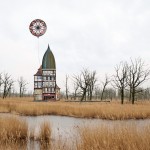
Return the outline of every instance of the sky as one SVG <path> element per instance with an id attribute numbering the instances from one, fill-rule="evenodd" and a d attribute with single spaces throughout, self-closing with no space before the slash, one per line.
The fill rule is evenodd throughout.
<path id="1" fill-rule="evenodd" d="M 33 76 L 36 72 L 42 62 L 42 58 L 49 44 L 55 58 L 57 70 L 57 83 L 63 92 L 65 83 L 65 76 L 67 73 L 70 77 L 74 74 L 77 74 L 84 68 L 97 71 L 97 75 L 99 82 L 104 79 L 105 74 L 112 75 L 114 72 L 114 67 L 122 61 L 128 61 L 128 60 L 140 57 L 144 60 L 146 64 L 150 65 L 150 0 L 12 0 L 0 0 L 0 72 L 2 73 L 6 72 L 12 75 L 15 81 L 22 75 L 28 83 L 28 90 L 33 91 Z M 41 19 L 45 21 L 47 25 L 47 32 L 41 37 L 39 39 L 32 35 L 29 30 L 29 24 L 35 19 Z M 38 50 L 38 41 L 39 43 L 39 53 Z M 38 58 L 38 56 L 40 59 L 40 63 Z"/>

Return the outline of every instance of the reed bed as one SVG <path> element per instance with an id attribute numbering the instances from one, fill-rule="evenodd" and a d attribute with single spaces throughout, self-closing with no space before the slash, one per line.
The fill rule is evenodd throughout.
<path id="1" fill-rule="evenodd" d="M 20 120 L 14 117 L 11 118 L 9 117 L 5 118 L 0 118 L 0 143 L 14 143 L 27 142 L 28 134 L 28 126 L 26 122 L 22 120 Z"/>
<path id="2" fill-rule="evenodd" d="M 30 99 L 21 100 L 17 99 L 11 100 L 9 99 L 4 101 L 0 100 L 0 112 L 5 109 L 6 112 L 16 113 L 20 115 L 30 116 L 47 115 L 53 115 L 70 116 L 84 118 L 97 118 L 113 120 L 137 119 L 145 119 L 150 118 L 150 101 L 141 102 L 137 102 L 135 105 L 127 104 L 121 105 L 119 102 L 113 101 L 109 103 L 93 102 L 84 103 L 74 102 L 34 102 Z"/>
<path id="3" fill-rule="evenodd" d="M 40 127 L 39 134 L 35 136 L 34 129 L 30 131 L 29 135 L 28 129 L 28 125 L 25 120 L 20 119 L 16 117 L 0 117 L 0 149 L 11 150 L 21 149 L 24 150 L 28 148 L 34 149 L 35 144 L 34 141 L 39 142 L 39 146 L 41 150 L 77 150 L 134 150 L 149 150 L 150 148 L 150 125 L 138 126 L 140 125 L 132 124 L 127 124 L 116 122 L 116 124 L 112 125 L 106 125 L 108 126 L 102 124 L 99 126 L 77 126 L 75 130 L 77 131 L 77 133 L 74 137 L 74 139 L 72 139 L 74 143 L 70 145 L 70 139 L 66 139 L 58 138 L 52 140 L 51 138 L 52 128 L 50 124 L 46 122 L 43 122 Z M 33 148 L 32 146 L 33 143 Z"/>
<path id="4" fill-rule="evenodd" d="M 33 128 L 29 129 L 29 139 L 33 141 L 40 141 L 42 143 L 50 143 L 51 139 L 51 137 L 52 129 L 50 123 L 46 121 L 44 121 L 40 126 L 39 132 L 37 133 L 35 133 L 35 128 Z"/>
<path id="5" fill-rule="evenodd" d="M 52 131 L 50 124 L 46 122 L 42 122 L 44 123 L 40 125 L 40 129 L 38 135 L 35 135 L 34 130 L 35 129 L 32 129 L 29 131 L 28 125 L 26 121 L 18 118 L 16 117 L 0 117 L 0 149 L 11 150 L 21 149 L 23 150 L 27 149 L 27 144 L 29 144 L 34 142 L 35 141 L 39 142 L 40 144 L 41 149 L 50 149 L 51 143 L 51 129 Z M 30 143 L 29 142 L 30 140 Z"/>
<path id="6" fill-rule="evenodd" d="M 51 137 L 51 127 L 49 123 L 47 122 L 43 122 L 43 124 L 41 124 L 40 129 L 39 138 L 40 142 L 50 143 Z"/>
<path id="7" fill-rule="evenodd" d="M 35 129 L 30 129 L 30 134 L 29 139 L 31 142 L 31 143 L 35 143 L 32 141 L 35 141 L 39 143 L 39 146 L 41 150 L 43 150 L 47 149 L 47 150 L 51 149 L 51 135 L 52 129 L 50 123 L 49 123 L 45 121 L 40 125 L 40 129 L 39 132 L 35 134 Z M 32 144 L 29 145 L 32 146 Z M 34 148 L 34 144 L 33 145 Z M 33 147 L 32 149 L 34 149 Z"/>
<path id="8" fill-rule="evenodd" d="M 113 128 L 103 126 L 95 127 L 94 128 L 86 127 L 79 128 L 80 140 L 77 145 L 77 150 L 149 150 L 150 148 L 150 126 L 144 127 L 141 129 L 137 128 L 137 126 L 133 125 L 119 125 L 112 127 Z"/>
<path id="9" fill-rule="evenodd" d="M 150 126 L 144 126 L 141 128 L 134 124 L 126 124 L 118 123 L 113 126 L 105 126 L 103 125 L 90 127 L 86 126 L 80 126 L 75 130 L 77 130 L 77 134 L 74 138 L 73 143 L 70 143 L 70 139 L 55 139 L 55 141 L 53 141 L 49 148 L 47 144 L 43 144 L 39 147 L 44 150 L 46 149 L 49 150 L 99 150 L 149 150 L 150 146 Z"/>
<path id="10" fill-rule="evenodd" d="M 23 143 L 10 143 L 4 144 L 3 142 L 0 146 L 0 150 L 25 150 L 29 149 L 27 148 L 27 144 Z"/>

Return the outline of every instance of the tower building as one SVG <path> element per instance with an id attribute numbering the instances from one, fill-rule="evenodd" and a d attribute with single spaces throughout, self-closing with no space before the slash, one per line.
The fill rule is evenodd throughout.
<path id="1" fill-rule="evenodd" d="M 34 100 L 58 100 L 60 97 L 60 88 L 57 86 L 56 81 L 56 68 L 55 59 L 53 54 L 48 44 L 48 47 L 43 57 L 42 64 L 35 75 L 34 76 Z"/>

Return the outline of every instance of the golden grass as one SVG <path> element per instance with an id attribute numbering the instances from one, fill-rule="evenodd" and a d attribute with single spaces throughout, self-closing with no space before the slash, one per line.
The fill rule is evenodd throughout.
<path id="1" fill-rule="evenodd" d="M 30 141 L 35 141 L 35 140 L 40 142 L 40 145 L 41 149 L 50 148 L 51 136 L 51 127 L 49 123 L 45 122 L 42 125 L 41 123 L 40 130 L 38 136 L 35 136 L 34 131 L 34 129 L 29 132 L 28 127 L 28 126 L 27 122 L 16 117 L 0 117 L 0 149 L 13 150 L 17 149 L 21 149 L 23 150 L 27 149 L 27 143 Z"/>
<path id="2" fill-rule="evenodd" d="M 83 127 L 79 127 L 77 130 L 79 136 L 75 137 L 74 141 L 76 141 L 73 145 L 69 144 L 69 139 L 55 139 L 55 143 L 51 145 L 48 145 L 46 141 L 42 141 L 39 146 L 41 150 L 92 150 L 149 150 L 150 146 L 150 126 L 146 126 L 142 128 L 137 127 L 137 125 L 133 124 L 118 124 L 108 127 L 101 125 L 102 126 L 93 127 L 89 127 L 87 126 Z M 0 149 L 11 150 L 21 149 L 23 150 L 27 149 L 27 143 L 23 143 L 16 142 L 18 143 L 11 143 L 3 144 L 5 143 L 0 144 Z M 45 126 L 44 124 L 44 128 L 45 130 Z"/>
<path id="3" fill-rule="evenodd" d="M 39 139 L 42 144 L 42 142 L 49 143 L 50 143 L 51 135 L 51 127 L 49 123 L 47 122 L 43 122 L 43 124 L 41 124 L 40 128 Z"/>
<path id="4" fill-rule="evenodd" d="M 69 139 L 55 139 L 53 144 L 51 139 L 51 135 L 52 129 L 50 124 L 44 121 L 42 125 L 41 123 L 39 134 L 35 139 L 34 130 L 31 130 L 30 135 L 28 133 L 28 125 L 25 120 L 21 120 L 15 117 L 9 118 L 11 117 L 0 117 L 0 149 L 11 150 L 20 149 L 24 150 L 27 149 L 27 144 L 28 140 L 37 140 L 40 142 L 40 146 L 39 144 L 41 150 L 49 149 L 53 150 L 57 149 L 62 150 L 113 150 L 149 150 L 150 148 L 150 125 L 145 126 L 141 126 L 141 127 L 135 124 L 129 124 L 117 123 L 113 125 L 106 126 L 102 125 L 96 127 L 94 126 L 90 127 L 86 126 L 78 127 L 76 129 L 78 134 L 74 137 L 74 144 L 70 145 Z"/>
<path id="5" fill-rule="evenodd" d="M 30 129 L 30 133 L 29 138 L 31 141 L 35 141 L 40 142 L 39 145 L 41 150 L 50 149 L 51 149 L 51 131 L 52 131 L 50 123 L 44 121 L 40 126 L 40 129 L 38 134 L 35 134 L 35 130 L 34 129 Z"/>
<path id="6" fill-rule="evenodd" d="M 13 117 L 13 118 L 8 117 L 6 118 L 0 118 L 0 143 L 14 143 L 18 142 L 20 143 L 21 141 L 26 142 L 28 137 L 28 126 L 26 122 Z"/>
<path id="7" fill-rule="evenodd" d="M 6 143 L 8 144 L 2 143 L 0 146 L 0 150 L 25 150 L 29 149 L 27 148 L 27 144 L 23 143 Z"/>
<path id="8" fill-rule="evenodd" d="M 28 115 L 32 116 L 45 115 L 55 115 L 70 116 L 84 118 L 97 118 L 114 120 L 133 119 L 143 119 L 150 118 L 150 101 L 140 101 L 135 104 L 136 105 L 128 104 L 121 105 L 119 101 L 113 101 L 109 103 L 101 102 L 88 102 L 84 103 L 74 102 L 33 102 L 31 98 L 23 98 L 19 99 L 18 97 L 17 99 L 13 98 L 15 99 L 0 100 L 0 112 L 6 112 L 17 113 L 21 115 Z"/>
<path id="9" fill-rule="evenodd" d="M 40 141 L 42 143 L 50 143 L 51 137 L 51 133 L 52 131 L 50 123 L 49 123 L 45 121 L 40 125 L 40 129 L 38 134 L 36 133 L 35 135 L 35 128 L 30 129 L 29 132 L 29 139 L 33 141 Z"/>
<path id="10" fill-rule="evenodd" d="M 80 150 L 149 150 L 150 148 L 150 126 L 145 127 L 142 129 L 137 128 L 137 126 L 133 125 L 125 125 L 121 124 L 123 125 L 112 126 L 114 127 L 110 128 L 103 126 L 92 128 L 88 127 L 84 127 L 79 129 L 80 137 L 81 138 L 77 145 L 77 149 Z"/>

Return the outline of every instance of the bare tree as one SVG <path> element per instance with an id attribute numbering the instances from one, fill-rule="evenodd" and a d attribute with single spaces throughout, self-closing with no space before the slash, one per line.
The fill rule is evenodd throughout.
<path id="1" fill-rule="evenodd" d="M 5 73 L 4 76 L 3 80 L 2 78 L 3 86 L 3 99 L 7 97 L 9 93 L 10 92 L 14 82 L 11 77 L 12 76 L 7 74 L 9 73 Z"/>
<path id="2" fill-rule="evenodd" d="M 66 98 L 68 101 L 68 95 L 69 91 L 68 82 L 69 77 L 70 76 L 66 75 L 65 88 Z"/>
<path id="3" fill-rule="evenodd" d="M 105 75 L 105 79 L 103 83 L 102 81 L 103 88 L 102 89 L 101 100 L 103 100 L 103 96 L 107 85 L 108 85 L 110 81 L 107 75 Z"/>
<path id="4" fill-rule="evenodd" d="M 95 98 L 96 100 L 100 98 L 100 93 L 101 95 L 100 88 L 97 86 L 95 86 L 94 91 Z"/>
<path id="5" fill-rule="evenodd" d="M 14 85 L 11 90 L 11 96 L 17 96 L 17 95 Z"/>
<path id="6" fill-rule="evenodd" d="M 96 75 L 96 71 L 93 71 L 91 72 L 89 78 L 90 76 L 89 82 L 90 80 L 89 85 L 89 99 L 92 100 L 93 96 L 93 91 L 95 87 L 95 84 L 97 80 Z"/>
<path id="7" fill-rule="evenodd" d="M 114 98 L 116 98 L 116 91 L 114 89 L 110 88 L 106 88 L 105 93 L 106 93 L 106 97 L 110 99 L 111 100 Z"/>
<path id="8" fill-rule="evenodd" d="M 139 89 L 140 85 L 145 81 L 147 80 L 150 74 L 150 70 L 145 68 L 146 67 L 144 62 L 143 62 L 141 58 L 138 58 L 137 60 L 136 58 L 134 62 L 131 58 L 131 64 L 128 69 L 129 69 L 129 73 L 128 84 L 130 88 L 132 103 L 133 105 L 135 101 L 135 97 L 137 93 L 142 92 Z"/>
<path id="9" fill-rule="evenodd" d="M 78 75 L 74 75 L 73 77 L 75 81 L 75 82 L 79 87 L 81 91 L 82 94 L 81 101 L 86 100 L 87 89 L 89 85 L 90 81 L 90 74 L 88 69 L 83 69 L 83 71 L 80 71 L 82 72 Z"/>
<path id="10" fill-rule="evenodd" d="M 127 84 L 128 74 L 128 66 L 126 62 L 121 62 L 120 64 L 115 67 L 115 71 L 116 73 L 113 77 L 113 81 L 114 85 L 113 86 L 117 88 L 119 90 L 121 98 L 121 104 L 123 104 L 124 100 L 124 96 L 125 88 L 129 85 Z"/>
<path id="11" fill-rule="evenodd" d="M 23 97 L 24 94 L 26 90 L 26 85 L 28 84 L 24 79 L 22 76 L 18 79 L 19 89 L 19 96 L 22 97 Z"/>
<path id="12" fill-rule="evenodd" d="M 90 71 L 87 69 L 83 69 L 79 75 L 75 75 L 73 76 L 74 82 L 76 86 L 77 89 L 75 90 L 79 89 L 80 91 L 78 92 L 82 94 L 81 99 L 81 101 L 86 100 L 87 95 L 88 93 L 88 97 L 91 101 L 92 100 L 94 88 L 95 88 L 95 84 L 97 80 L 96 75 L 96 71 Z"/>
<path id="13" fill-rule="evenodd" d="M 78 85 L 75 81 L 73 84 L 73 91 L 74 89 L 73 93 L 73 97 L 75 101 L 77 96 L 78 92 L 77 94 L 79 87 Z"/>

